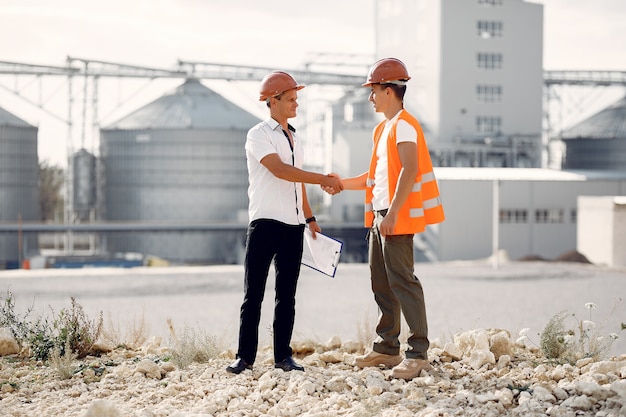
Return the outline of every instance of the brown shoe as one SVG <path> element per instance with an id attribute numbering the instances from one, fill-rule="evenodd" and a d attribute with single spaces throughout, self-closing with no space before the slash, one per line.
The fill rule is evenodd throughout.
<path id="1" fill-rule="evenodd" d="M 406 358 L 398 365 L 393 368 L 391 374 L 392 378 L 399 378 L 408 380 L 416 377 L 420 375 L 422 371 L 429 371 L 433 369 L 427 360 L 421 359 L 416 359 Z"/>
<path id="2" fill-rule="evenodd" d="M 398 355 L 389 355 L 371 351 L 367 355 L 361 356 L 356 357 L 353 365 L 361 368 L 368 367 L 376 367 L 382 365 L 388 368 L 394 367 L 402 362 L 402 356 Z"/>

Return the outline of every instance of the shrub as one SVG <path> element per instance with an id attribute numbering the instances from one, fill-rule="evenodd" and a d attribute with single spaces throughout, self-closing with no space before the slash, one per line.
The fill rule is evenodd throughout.
<path id="1" fill-rule="evenodd" d="M 564 310 L 552 317 L 543 330 L 540 335 L 540 340 L 541 348 L 546 358 L 564 362 L 574 363 L 580 359 L 585 358 L 591 358 L 596 361 L 601 359 L 609 352 L 614 341 L 618 339 L 617 333 L 611 333 L 608 337 L 604 337 L 601 333 L 601 327 L 597 326 L 592 320 L 592 315 L 591 311 L 598 307 L 593 303 L 586 303 L 585 306 L 589 311 L 589 320 L 580 319 L 574 314 L 569 315 Z M 565 321 L 568 317 L 573 319 L 573 326 L 569 328 L 566 327 Z"/>
<path id="2" fill-rule="evenodd" d="M 33 308 L 31 307 L 21 316 L 16 313 L 13 294 L 8 290 L 6 296 L 0 300 L 0 326 L 8 328 L 22 349 L 27 346 L 30 356 L 38 360 L 48 360 L 54 348 L 59 349 L 58 356 L 65 356 L 67 348 L 71 354 L 76 354 L 79 359 L 92 353 L 92 348 L 101 333 L 102 325 L 102 313 L 100 313 L 99 318 L 93 321 L 88 319 L 81 305 L 72 297 L 70 310 L 62 309 L 57 316 L 52 311 L 52 319 L 51 323 L 46 317 L 31 318 Z"/>

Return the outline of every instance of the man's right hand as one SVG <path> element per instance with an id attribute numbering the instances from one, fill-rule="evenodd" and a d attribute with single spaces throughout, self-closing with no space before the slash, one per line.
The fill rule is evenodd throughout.
<path id="1" fill-rule="evenodd" d="M 321 188 L 326 192 L 332 195 L 336 194 L 343 190 L 344 188 L 342 180 L 338 174 L 331 173 L 326 176 L 326 180 L 320 184 Z"/>

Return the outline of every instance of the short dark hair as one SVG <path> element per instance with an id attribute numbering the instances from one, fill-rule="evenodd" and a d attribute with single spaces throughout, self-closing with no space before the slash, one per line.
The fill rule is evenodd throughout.
<path id="1" fill-rule="evenodd" d="M 401 85 L 390 83 L 380 83 L 384 90 L 386 88 L 391 88 L 395 95 L 402 101 L 406 92 L 406 85 Z"/>
<path id="2" fill-rule="evenodd" d="M 278 99 L 276 100 L 281 100 L 284 94 L 284 92 L 272 97 L 268 97 L 265 101 L 268 108 L 270 107 L 270 99 L 273 98 Z"/>

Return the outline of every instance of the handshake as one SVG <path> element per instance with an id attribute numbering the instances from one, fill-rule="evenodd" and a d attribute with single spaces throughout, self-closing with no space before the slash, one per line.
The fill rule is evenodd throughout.
<path id="1" fill-rule="evenodd" d="M 321 189 L 331 195 L 335 195 L 344 190 L 344 186 L 343 181 L 339 175 L 335 173 L 331 173 L 326 175 L 325 179 L 320 185 Z"/>

